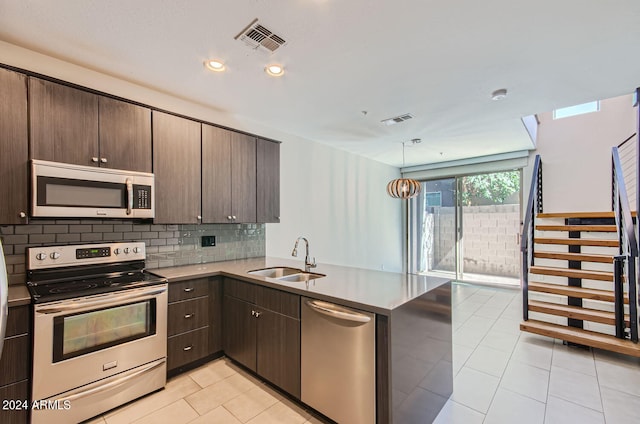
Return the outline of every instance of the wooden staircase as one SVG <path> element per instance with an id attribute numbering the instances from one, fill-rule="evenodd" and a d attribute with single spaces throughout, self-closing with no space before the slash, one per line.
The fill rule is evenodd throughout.
<path id="1" fill-rule="evenodd" d="M 533 242 L 533 265 L 529 266 L 528 289 L 525 295 L 528 320 L 521 322 L 520 330 L 560 339 L 575 344 L 604 349 L 634 356 L 640 357 L 640 344 L 615 337 L 614 294 L 614 257 L 619 253 L 619 243 L 613 212 L 598 213 L 541 213 L 536 215 Z M 629 296 L 625 293 L 625 314 L 628 314 Z M 624 320 L 629 324 L 629 316 L 625 315 Z"/>

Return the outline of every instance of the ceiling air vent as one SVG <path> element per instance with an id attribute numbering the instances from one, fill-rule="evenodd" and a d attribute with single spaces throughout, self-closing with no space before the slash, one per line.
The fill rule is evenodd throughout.
<path id="1" fill-rule="evenodd" d="M 405 121 L 413 118 L 412 114 L 407 113 L 402 115 L 382 120 L 381 123 L 384 125 L 388 126 L 403 122 Z"/>
<path id="2" fill-rule="evenodd" d="M 286 40 L 258 22 L 257 17 L 234 38 L 241 41 L 242 41 L 250 47 L 254 49 L 259 49 L 272 53 L 286 44 Z"/>

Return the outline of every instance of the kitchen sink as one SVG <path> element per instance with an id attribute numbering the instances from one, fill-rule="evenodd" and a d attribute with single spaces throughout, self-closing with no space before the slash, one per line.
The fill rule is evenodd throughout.
<path id="1" fill-rule="evenodd" d="M 280 278 L 291 275 L 294 275 L 303 272 L 299 269 L 287 267 L 271 267 L 269 268 L 260 269 L 249 271 L 248 270 L 248 274 L 261 276 L 268 278 Z"/>
<path id="2" fill-rule="evenodd" d="M 289 275 L 278 278 L 278 280 L 282 281 L 293 282 L 308 282 L 308 281 L 324 277 L 326 275 L 315 273 L 300 272 L 298 273 Z"/>

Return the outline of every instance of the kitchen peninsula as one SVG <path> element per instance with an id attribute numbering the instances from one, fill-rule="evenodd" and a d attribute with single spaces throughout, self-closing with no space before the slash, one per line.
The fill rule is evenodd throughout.
<path id="1" fill-rule="evenodd" d="M 209 322 L 219 321 L 208 330 L 210 346 L 209 352 L 223 349 L 225 354 L 287 392 L 295 398 L 300 399 L 299 372 L 293 374 L 298 381 L 291 381 L 292 367 L 299 367 L 300 338 L 299 333 L 301 299 L 309 298 L 375 314 L 375 385 L 376 423 L 432 422 L 452 392 L 453 385 L 452 364 L 451 285 L 448 280 L 440 278 L 360 269 L 333 265 L 319 264 L 312 272 L 325 276 L 307 281 L 295 282 L 249 274 L 250 271 L 277 267 L 304 268 L 302 261 L 266 257 L 156 269 L 152 271 L 168 279 L 170 289 L 180 286 L 185 292 L 195 290 L 188 282 L 207 283 L 212 286 L 210 308 L 224 309 L 224 313 L 220 311 L 209 311 Z M 284 321 L 270 326 L 288 330 L 287 337 L 297 330 L 297 337 L 288 337 L 279 344 L 295 343 L 277 354 L 271 353 L 271 357 L 282 357 L 283 364 L 265 367 L 265 373 L 255 369 L 255 353 L 264 337 L 252 337 L 250 349 L 245 345 L 238 346 L 237 334 L 246 338 L 246 328 L 237 325 L 244 317 L 235 313 L 227 304 L 247 304 L 253 318 L 272 311 Z M 254 333 L 257 320 L 249 318 Z M 192 350 L 190 344 L 178 350 Z M 272 333 L 267 339 L 279 339 Z M 257 290 L 257 295 L 249 295 L 251 290 Z M 247 357 L 248 349 L 254 356 Z"/>

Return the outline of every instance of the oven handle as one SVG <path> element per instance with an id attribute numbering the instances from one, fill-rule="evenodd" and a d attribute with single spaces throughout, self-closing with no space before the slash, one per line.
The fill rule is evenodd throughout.
<path id="1" fill-rule="evenodd" d="M 147 290 L 133 294 L 126 294 L 110 296 L 108 299 L 103 299 L 92 301 L 75 301 L 64 304 L 65 303 L 48 308 L 47 307 L 34 311 L 38 314 L 53 314 L 81 309 L 92 308 L 98 306 L 107 306 L 116 305 L 125 301 L 133 300 L 145 297 L 154 296 L 167 291 L 167 286 L 165 285 L 158 289 Z"/>
<path id="2" fill-rule="evenodd" d="M 101 384 L 95 387 L 60 398 L 56 399 L 58 402 L 72 401 L 91 395 L 103 392 L 110 389 L 117 387 L 125 383 L 134 378 L 151 371 L 165 364 L 165 360 L 163 357 L 159 362 L 153 363 L 149 366 L 143 369 L 105 384 Z"/>

